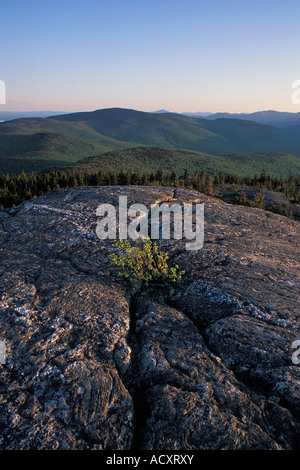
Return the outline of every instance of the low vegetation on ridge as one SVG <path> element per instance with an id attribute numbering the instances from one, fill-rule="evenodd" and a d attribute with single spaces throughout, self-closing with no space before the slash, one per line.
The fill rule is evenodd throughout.
<path id="1" fill-rule="evenodd" d="M 300 201 L 300 177 L 279 178 L 268 175 L 264 169 L 259 176 L 240 176 L 220 171 L 213 176 L 203 171 L 197 171 L 191 174 L 185 169 L 182 174 L 177 174 L 173 171 L 169 173 L 164 171 L 160 168 L 155 172 L 139 172 L 123 171 L 107 172 L 102 170 L 86 171 L 73 169 L 63 170 L 52 170 L 48 172 L 27 174 L 23 172 L 16 176 L 0 175 L 0 209 L 9 208 L 19 204 L 26 200 L 40 196 L 51 191 L 66 187 L 83 186 L 110 186 L 119 185 L 123 186 L 130 185 L 176 187 L 193 189 L 203 193 L 222 198 L 222 187 L 230 186 L 231 190 L 238 189 L 243 191 L 247 188 L 257 189 L 260 194 L 252 200 L 248 198 L 245 193 L 234 194 L 229 202 L 267 209 L 291 217 L 295 216 L 288 205 L 279 203 L 268 207 L 264 204 L 264 199 L 263 195 L 265 191 L 272 191 L 283 195 L 286 201 L 297 205 Z"/>
<path id="2" fill-rule="evenodd" d="M 170 265 L 168 254 L 162 250 L 160 246 L 154 241 L 149 238 L 143 240 L 139 239 L 131 241 L 127 240 L 116 240 L 115 245 L 116 251 L 110 255 L 110 260 L 119 268 L 119 277 L 124 277 L 130 281 L 134 289 L 137 290 L 155 283 L 167 284 L 168 283 L 175 283 L 181 280 L 186 271 L 180 270 L 178 264 Z"/>

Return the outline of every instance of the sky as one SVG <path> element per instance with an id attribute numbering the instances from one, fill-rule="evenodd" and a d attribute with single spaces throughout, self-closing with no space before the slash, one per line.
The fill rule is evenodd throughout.
<path id="1" fill-rule="evenodd" d="M 300 0 L 77 0 L 2 0 L 0 7 L 0 79 L 6 86 L 6 104 L 0 104 L 0 111 L 31 111 L 44 110 L 70 112 L 116 107 L 150 111 L 165 109 L 172 112 L 252 112 L 272 109 L 277 111 L 300 112 L 300 105 L 292 101 L 292 84 L 300 78 L 299 46 L 300 42 Z"/>

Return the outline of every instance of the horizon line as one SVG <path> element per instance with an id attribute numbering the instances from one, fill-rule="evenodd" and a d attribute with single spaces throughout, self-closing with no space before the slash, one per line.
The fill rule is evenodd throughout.
<path id="1" fill-rule="evenodd" d="M 99 108 L 92 109 L 66 111 L 58 110 L 50 110 L 44 109 L 34 110 L 30 109 L 26 110 L 0 110 L 0 114 L 27 113 L 51 113 L 64 114 L 81 113 L 92 112 L 111 109 L 118 109 L 129 110 L 147 113 L 153 114 L 154 113 L 180 114 L 180 115 L 189 113 L 190 114 L 208 114 L 212 115 L 217 114 L 224 114 L 247 115 L 252 114 L 260 112 L 272 112 L 281 113 L 296 114 L 300 114 L 299 110 L 295 112 L 291 111 L 281 111 L 274 109 L 263 109 L 249 112 L 243 111 L 238 112 L 222 111 L 218 111 L 214 112 L 210 111 L 183 111 L 183 112 L 164 110 L 166 109 L 159 109 L 152 111 L 147 111 L 139 109 L 129 107 L 115 106 Z"/>

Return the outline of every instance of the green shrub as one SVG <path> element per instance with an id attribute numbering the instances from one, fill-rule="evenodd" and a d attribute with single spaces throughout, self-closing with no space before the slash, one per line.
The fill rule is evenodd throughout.
<path id="1" fill-rule="evenodd" d="M 158 245 L 149 238 L 142 240 L 141 239 L 133 240 L 132 244 L 127 240 L 117 240 L 114 246 L 118 249 L 118 253 L 114 253 L 110 255 L 111 261 L 120 268 L 119 275 L 129 279 L 135 288 L 139 288 L 143 285 L 147 287 L 152 283 L 157 283 L 177 282 L 181 280 L 185 272 L 184 270 L 179 270 L 179 266 L 175 263 L 172 267 L 168 263 L 169 258 L 168 254 L 162 251 Z"/>

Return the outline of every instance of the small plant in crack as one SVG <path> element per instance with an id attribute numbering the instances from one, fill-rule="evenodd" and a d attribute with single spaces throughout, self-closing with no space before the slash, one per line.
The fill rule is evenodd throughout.
<path id="1" fill-rule="evenodd" d="M 152 284 L 158 283 L 163 285 L 170 282 L 175 283 L 181 280 L 186 271 L 180 270 L 177 264 L 170 265 L 168 254 L 162 250 L 161 246 L 159 246 L 149 238 L 133 240 L 131 244 L 128 240 L 117 239 L 114 244 L 118 251 L 110 255 L 111 261 L 120 268 L 119 276 L 129 279 L 133 287 L 138 290 L 143 287 L 147 287 Z"/>

